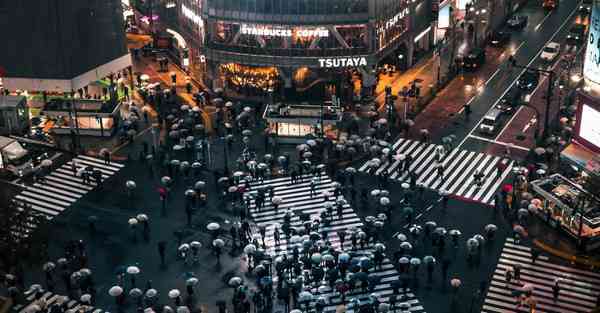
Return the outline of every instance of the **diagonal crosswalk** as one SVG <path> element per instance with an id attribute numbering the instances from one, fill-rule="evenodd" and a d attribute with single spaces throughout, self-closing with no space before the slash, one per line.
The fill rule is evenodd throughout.
<path id="1" fill-rule="evenodd" d="M 266 235 L 265 242 L 267 250 L 271 255 L 279 255 L 292 252 L 294 245 L 288 244 L 286 236 L 282 234 L 278 246 L 274 241 L 274 225 L 283 223 L 285 212 L 289 210 L 293 212 L 290 225 L 297 228 L 303 225 L 302 216 L 309 216 L 308 221 L 320 216 L 325 209 L 324 191 L 333 193 L 334 188 L 332 180 L 324 174 L 315 185 L 316 194 L 311 197 L 310 190 L 310 184 L 311 176 L 304 176 L 304 180 L 292 185 L 289 177 L 277 178 L 260 182 L 251 183 L 251 188 L 244 194 L 255 196 L 258 189 L 266 187 L 273 187 L 275 197 L 281 197 L 282 201 L 276 211 L 268 197 L 260 211 L 256 207 L 254 201 L 251 201 L 250 212 L 257 226 L 266 226 Z M 345 204 L 342 211 L 335 210 L 328 226 L 320 225 L 319 232 L 326 231 L 328 240 L 334 249 L 341 249 L 341 243 L 337 232 L 362 227 L 363 223 L 361 219 L 354 211 L 349 204 Z M 379 276 L 379 282 L 371 292 L 355 290 L 346 295 L 346 299 L 354 298 L 365 299 L 374 291 L 379 295 L 379 300 L 388 301 L 393 294 L 392 282 L 401 278 L 392 263 L 386 258 L 381 268 L 371 269 L 371 273 Z M 336 312 L 336 306 L 342 303 L 340 294 L 328 287 L 322 286 L 320 288 L 312 287 L 311 291 L 316 297 L 324 296 L 329 299 L 328 304 L 324 309 L 325 312 Z M 416 297 L 411 291 L 407 291 L 403 302 L 410 304 L 409 312 L 424 312 L 424 308 Z M 356 257 L 371 253 L 372 249 L 369 245 L 353 251 L 352 255 Z M 344 251 L 349 251 L 352 245 L 347 238 L 344 242 Z M 343 195 L 337 198 L 342 199 Z"/>
<path id="2" fill-rule="evenodd" d="M 56 294 L 49 291 L 44 291 L 40 294 L 37 293 L 37 289 L 31 288 L 24 292 L 24 299 L 25 303 L 17 304 L 12 308 L 12 312 L 19 313 L 27 313 L 37 311 L 34 307 L 35 305 L 40 306 L 43 311 L 50 308 L 54 305 L 62 305 L 66 310 L 66 312 L 77 312 L 100 313 L 105 312 L 105 311 L 69 298 L 69 297 Z"/>
<path id="3" fill-rule="evenodd" d="M 14 197 L 19 202 L 30 206 L 32 210 L 42 214 L 50 220 L 65 210 L 83 196 L 97 187 L 96 182 L 91 177 L 89 182 L 85 185 L 80 173 L 73 173 L 72 162 L 74 161 L 76 165 L 77 171 L 89 167 L 98 170 L 102 173 L 102 181 L 106 180 L 118 172 L 125 165 L 114 162 L 105 165 L 104 160 L 82 155 L 79 155 L 52 171 L 41 180 L 31 185 L 24 186 L 24 190 Z M 30 223 L 30 228 L 26 230 L 26 234 L 19 234 L 24 237 L 37 226 Z"/>
<path id="4" fill-rule="evenodd" d="M 547 256 L 541 255 L 533 262 L 531 251 L 530 247 L 517 243 L 511 238 L 506 239 L 498 264 L 493 274 L 487 294 L 485 298 L 481 312 L 495 312 L 499 313 L 514 312 L 530 312 L 527 304 L 517 308 L 517 299 L 515 295 L 515 290 L 522 290 L 525 285 L 529 284 L 533 286 L 533 298 L 537 303 L 535 312 L 553 312 L 578 313 L 591 312 L 595 306 L 597 298 L 600 294 L 600 273 L 563 265 L 552 262 Z M 520 280 L 507 283 L 505 275 L 507 271 L 513 271 L 515 263 L 520 265 Z M 554 299 L 553 290 L 554 283 L 559 278 L 559 290 L 558 297 Z"/>
<path id="5" fill-rule="evenodd" d="M 439 145 L 402 138 L 399 138 L 392 146 L 393 154 L 403 154 L 412 158 L 407 171 L 405 171 L 404 161 L 394 159 L 390 162 L 384 159 L 376 169 L 372 169 L 370 161 L 366 162 L 360 167 L 359 171 L 364 172 L 374 171 L 377 175 L 387 172 L 390 179 L 403 182 L 408 181 L 411 172 L 417 175 L 417 183 L 421 183 L 427 188 L 446 191 L 453 195 L 467 199 L 492 205 L 494 196 L 501 184 L 511 171 L 513 162 L 504 160 L 500 157 L 472 151 L 455 149 L 451 151 L 438 163 L 435 152 Z M 482 183 L 478 186 L 475 182 L 475 173 L 482 173 Z M 508 162 L 504 170 L 500 173 L 497 169 L 500 162 Z M 440 164 L 444 169 L 442 178 L 437 169 Z"/>

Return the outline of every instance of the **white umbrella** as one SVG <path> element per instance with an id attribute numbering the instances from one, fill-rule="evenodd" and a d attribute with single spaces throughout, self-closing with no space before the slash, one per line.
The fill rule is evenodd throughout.
<path id="1" fill-rule="evenodd" d="M 136 298 L 142 296 L 143 293 L 141 289 L 138 288 L 134 288 L 130 290 L 129 293 L 130 296 Z"/>
<path id="2" fill-rule="evenodd" d="M 194 186 L 195 189 L 199 190 L 203 189 L 206 185 L 207 184 L 203 181 L 197 181 Z"/>
<path id="3" fill-rule="evenodd" d="M 150 298 L 155 297 L 158 293 L 156 289 L 148 289 L 145 294 L 146 297 Z"/>
<path id="4" fill-rule="evenodd" d="M 390 203 L 390 199 L 386 197 L 381 197 L 380 200 L 380 204 L 384 206 L 389 205 Z"/>
<path id="5" fill-rule="evenodd" d="M 407 236 L 401 233 L 397 235 L 396 238 L 397 239 L 401 241 L 402 242 L 408 241 L 406 240 L 408 239 Z"/>
<path id="6" fill-rule="evenodd" d="M 147 74 L 143 74 L 140 76 L 140 80 L 145 81 L 146 81 L 150 80 L 150 76 Z"/>
<path id="7" fill-rule="evenodd" d="M 136 187 L 136 183 L 134 181 L 130 180 L 126 182 L 126 187 L 129 189 L 135 189 Z"/>
<path id="8" fill-rule="evenodd" d="M 402 264 L 406 264 L 410 263 L 410 259 L 407 257 L 402 257 L 399 259 L 399 263 Z"/>
<path id="9" fill-rule="evenodd" d="M 136 217 L 137 220 L 140 221 L 148 221 L 149 218 L 148 217 L 146 214 L 138 214 Z"/>
<path id="10" fill-rule="evenodd" d="M 86 293 L 87 294 L 83 294 L 80 298 L 80 301 L 84 303 L 89 303 L 91 300 L 91 295 Z"/>
<path id="11" fill-rule="evenodd" d="M 284 200 L 280 197 L 278 196 L 274 196 L 276 197 L 273 197 L 271 202 L 274 204 L 279 204 Z"/>
<path id="12" fill-rule="evenodd" d="M 456 278 L 452 278 L 450 282 L 451 286 L 456 288 L 460 287 L 462 283 L 460 279 Z"/>
<path id="13" fill-rule="evenodd" d="M 136 266 L 128 266 L 126 270 L 128 274 L 135 275 L 140 273 L 140 269 Z"/>
<path id="14" fill-rule="evenodd" d="M 190 313 L 190 311 L 188 307 L 186 306 L 178 306 L 176 310 L 176 313 Z"/>
<path id="15" fill-rule="evenodd" d="M 131 218 L 128 220 L 128 224 L 132 226 L 136 225 L 138 224 L 138 220 L 135 218 Z"/>
<path id="16" fill-rule="evenodd" d="M 379 195 L 381 192 L 379 189 L 376 189 L 372 190 L 370 194 L 372 195 L 370 196 L 374 196 L 374 197 Z"/>
<path id="17" fill-rule="evenodd" d="M 116 297 L 119 296 L 123 293 L 123 288 L 119 286 L 114 286 L 110 288 L 108 292 L 110 296 Z"/>
<path id="18" fill-rule="evenodd" d="M 43 159 L 45 160 L 41 161 L 41 166 L 45 167 L 49 167 L 52 166 L 52 160 L 48 159 Z"/>
<path id="19" fill-rule="evenodd" d="M 214 231 L 220 229 L 220 225 L 218 223 L 212 222 L 210 223 L 205 227 L 209 230 L 212 231 Z"/>
<path id="20" fill-rule="evenodd" d="M 247 254 L 251 254 L 255 253 L 257 249 L 255 245 L 251 244 L 248 244 L 248 245 L 244 247 L 244 252 Z"/>
<path id="21" fill-rule="evenodd" d="M 186 280 L 186 285 L 191 285 L 191 286 L 195 285 L 199 282 L 198 278 L 194 277 L 192 277 Z"/>
<path id="22" fill-rule="evenodd" d="M 421 264 L 421 260 L 418 258 L 414 257 L 410 259 L 410 264 L 413 265 L 419 265 Z"/>
<path id="23" fill-rule="evenodd" d="M 177 289 L 173 289 L 169 291 L 168 296 L 168 297 L 172 299 L 176 298 L 180 296 L 180 291 Z"/>
<path id="24" fill-rule="evenodd" d="M 214 247 L 222 248 L 225 244 L 225 243 L 222 239 L 218 238 L 214 240 L 213 241 L 212 243 Z"/>
<path id="25" fill-rule="evenodd" d="M 228 281 L 228 285 L 232 287 L 236 287 L 241 285 L 243 281 L 242 278 L 238 277 L 233 277 Z"/>
<path id="26" fill-rule="evenodd" d="M 171 182 L 171 178 L 167 176 L 163 176 L 161 179 L 161 183 L 165 185 L 170 183 Z"/>
<path id="27" fill-rule="evenodd" d="M 202 244 L 198 241 L 192 241 L 191 243 L 190 241 L 190 246 L 193 248 L 201 248 L 202 246 Z"/>

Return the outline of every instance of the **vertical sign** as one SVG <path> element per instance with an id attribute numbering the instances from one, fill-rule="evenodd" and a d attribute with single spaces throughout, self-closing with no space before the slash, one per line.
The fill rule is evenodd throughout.
<path id="1" fill-rule="evenodd" d="M 584 78 L 589 81 L 600 84 L 600 2 L 594 1 L 592 8 L 591 19 L 590 17 L 589 33 L 584 63 Z"/>

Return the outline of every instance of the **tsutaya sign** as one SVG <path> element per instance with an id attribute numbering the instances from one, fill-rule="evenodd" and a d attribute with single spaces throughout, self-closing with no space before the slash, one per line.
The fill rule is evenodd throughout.
<path id="1" fill-rule="evenodd" d="M 322 68 L 329 68 L 350 67 L 367 66 L 367 58 L 363 56 L 356 57 L 348 57 L 326 58 L 322 58 L 318 59 L 319 65 Z"/>
<path id="2" fill-rule="evenodd" d="M 593 5 L 590 22 L 588 43 L 585 54 L 584 69 L 583 73 L 586 80 L 591 81 L 600 85 L 600 3 L 596 2 Z"/>
<path id="3" fill-rule="evenodd" d="M 329 31 L 324 28 L 295 28 L 279 27 L 261 26 L 257 26 L 242 24 L 240 30 L 240 34 L 247 35 L 263 36 L 280 37 L 290 37 L 294 36 L 303 37 L 329 37 Z"/>

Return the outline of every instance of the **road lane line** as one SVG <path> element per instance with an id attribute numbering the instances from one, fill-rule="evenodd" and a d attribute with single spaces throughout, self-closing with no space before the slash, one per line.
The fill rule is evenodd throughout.
<path id="1" fill-rule="evenodd" d="M 571 19 L 573 15 L 577 10 L 577 5 L 566 19 L 554 33 L 546 43 L 544 43 L 537 53 L 526 66 L 529 67 L 532 65 L 535 60 L 537 60 L 543 49 L 548 43 L 553 41 L 556 36 L 565 26 Z M 527 70 L 523 69 L 506 89 L 504 92 L 488 110 L 495 107 L 508 92 L 513 86 L 521 75 Z M 485 117 L 485 113 L 479 121 L 455 148 L 460 148 L 474 132 L 478 127 Z"/>
<path id="2" fill-rule="evenodd" d="M 511 145 L 511 148 L 515 148 L 526 151 L 528 151 L 531 149 L 525 147 L 516 145 L 513 143 L 508 143 L 483 137 L 475 135 L 469 135 L 468 137 L 483 141 L 484 141 L 500 145 L 505 146 Z"/>
<path id="3" fill-rule="evenodd" d="M 551 15 L 552 11 L 550 11 L 543 19 L 539 24 L 538 23 L 534 29 L 536 31 L 540 30 L 539 29 L 542 25 L 548 18 Z"/>

